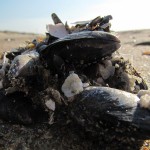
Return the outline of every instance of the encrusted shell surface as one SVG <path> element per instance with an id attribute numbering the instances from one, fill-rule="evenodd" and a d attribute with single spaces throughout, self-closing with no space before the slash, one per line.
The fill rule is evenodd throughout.
<path id="1" fill-rule="evenodd" d="M 16 56 L 12 62 L 8 73 L 10 77 L 14 78 L 18 76 L 24 76 L 36 74 L 36 72 L 34 68 L 38 63 L 39 58 L 39 54 L 37 52 L 33 51 L 32 52 L 23 54 L 21 55 Z"/>
<path id="2" fill-rule="evenodd" d="M 144 94 L 146 95 L 142 95 L 140 98 L 140 103 L 139 101 L 140 107 L 149 109 L 150 111 L 150 95 L 148 94 Z"/>
<path id="3" fill-rule="evenodd" d="M 50 99 L 46 101 L 45 104 L 47 107 L 49 109 L 53 111 L 55 111 L 55 102 L 52 100 Z"/>
<path id="4" fill-rule="evenodd" d="M 150 95 L 150 90 L 140 90 L 137 95 L 139 98 L 144 95 L 146 94 Z"/>
<path id="5" fill-rule="evenodd" d="M 83 91 L 83 84 L 81 80 L 78 76 L 77 74 L 73 73 L 71 73 L 66 79 L 63 84 L 61 89 L 65 96 L 67 97 L 71 97 Z"/>
<path id="6" fill-rule="evenodd" d="M 102 77 L 104 80 L 108 79 L 109 77 L 114 75 L 115 71 L 115 66 L 112 66 L 112 62 L 110 60 L 106 60 L 102 62 L 105 64 L 99 64 L 99 73 Z"/>
<path id="7" fill-rule="evenodd" d="M 140 90 L 137 95 L 140 99 L 140 103 L 139 101 L 140 107 L 148 109 L 150 109 L 150 90 Z"/>
<path id="8" fill-rule="evenodd" d="M 150 130 L 150 111 L 141 108 L 138 104 L 140 100 L 137 96 L 137 95 L 133 94 L 123 91 L 107 87 L 89 87 L 89 88 L 78 95 L 70 108 L 71 114 L 74 120 L 75 120 L 81 125 L 88 128 L 89 127 L 93 127 L 93 130 L 96 130 L 100 121 L 103 122 L 112 124 L 116 126 L 123 123 L 125 125 L 141 128 L 145 130 Z"/>
<path id="9" fill-rule="evenodd" d="M 85 31 L 87 32 L 82 32 L 69 34 L 66 36 L 57 40 L 49 45 L 48 47 L 40 51 L 40 56 L 46 61 L 49 66 L 51 65 L 49 58 L 54 55 L 57 55 L 64 59 L 65 62 L 69 62 L 75 64 L 80 64 L 80 63 L 82 59 L 85 64 L 93 62 L 102 58 L 113 53 L 115 51 L 120 48 L 120 43 L 119 39 L 115 36 L 109 33 L 100 31 Z"/>

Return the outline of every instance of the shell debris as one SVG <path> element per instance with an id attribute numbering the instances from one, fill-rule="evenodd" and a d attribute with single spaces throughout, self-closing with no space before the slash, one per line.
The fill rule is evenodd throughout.
<path id="1" fill-rule="evenodd" d="M 83 91 L 83 84 L 81 80 L 77 74 L 73 73 L 71 73 L 66 79 L 63 84 L 61 89 L 65 96 L 68 97 L 68 98 L 73 96 Z"/>
<path id="2" fill-rule="evenodd" d="M 140 99 L 140 103 L 139 101 L 140 107 L 145 108 L 150 110 L 150 90 L 140 90 L 137 95 Z"/>
<path id="3" fill-rule="evenodd" d="M 6 51 L 3 56 L 3 60 L 2 67 L 0 70 L 0 78 L 3 78 L 5 75 L 6 67 L 7 67 L 9 63 L 9 59 L 6 57 L 7 53 Z"/>
<path id="4" fill-rule="evenodd" d="M 32 52 L 16 56 L 12 62 L 12 63 L 10 67 L 9 72 L 8 72 L 10 76 L 12 76 L 14 78 L 20 75 L 27 75 L 28 73 L 28 76 L 30 72 L 31 76 L 33 74 L 33 70 L 31 69 L 38 59 L 39 58 L 39 54 L 36 52 L 34 52 L 30 53 Z"/>
<path id="5" fill-rule="evenodd" d="M 150 110 L 150 95 L 146 94 L 142 96 L 141 96 L 139 104 L 140 104 L 140 107 L 146 108 Z"/>
<path id="6" fill-rule="evenodd" d="M 49 100 L 45 102 L 45 104 L 47 107 L 49 109 L 53 111 L 55 111 L 55 102 L 53 100 L 49 99 Z"/>
<path id="7" fill-rule="evenodd" d="M 115 71 L 115 67 L 113 65 L 112 67 L 112 62 L 110 60 L 106 60 L 102 63 L 104 63 L 104 66 L 103 64 L 99 64 L 99 73 L 105 81 L 105 79 L 107 79 L 111 76 L 113 76 Z"/>

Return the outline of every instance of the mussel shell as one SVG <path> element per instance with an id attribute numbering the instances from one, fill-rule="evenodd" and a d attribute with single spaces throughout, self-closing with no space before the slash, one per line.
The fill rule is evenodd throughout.
<path id="1" fill-rule="evenodd" d="M 34 51 L 30 51 L 30 52 L 20 55 L 16 56 L 12 62 L 9 70 L 8 74 L 14 78 L 18 76 L 31 76 L 36 74 L 37 72 L 36 68 L 34 67 L 38 65 L 39 65 L 39 60 L 38 62 L 39 56 L 39 54 L 38 53 Z"/>
<path id="2" fill-rule="evenodd" d="M 120 43 L 119 39 L 115 36 L 109 33 L 101 31 L 84 31 L 86 32 L 81 32 L 70 34 L 69 34 L 63 38 L 61 38 L 52 43 L 46 48 L 40 52 L 41 57 L 43 58 L 50 63 L 49 60 L 50 62 L 51 56 L 53 59 L 53 55 L 57 55 L 64 59 L 64 61 L 74 63 L 72 64 L 76 64 L 80 63 L 81 60 L 84 60 L 84 63 L 89 63 L 96 61 L 96 60 L 111 54 L 119 48 L 120 48 Z"/>
<path id="3" fill-rule="evenodd" d="M 120 90 L 107 87 L 89 87 L 88 89 L 84 91 L 76 97 L 74 102 L 70 105 L 72 105 L 70 108 L 70 113 L 73 119 L 79 124 L 86 128 L 87 127 L 92 126 L 95 131 L 98 125 L 98 124 L 103 123 L 107 124 L 111 126 L 110 128 L 113 126 L 117 128 L 120 124 L 127 127 L 131 127 L 143 130 L 144 131 L 150 130 L 150 111 L 145 109 L 140 108 L 138 104 L 139 100 L 139 99 L 136 95 L 123 91 Z"/>

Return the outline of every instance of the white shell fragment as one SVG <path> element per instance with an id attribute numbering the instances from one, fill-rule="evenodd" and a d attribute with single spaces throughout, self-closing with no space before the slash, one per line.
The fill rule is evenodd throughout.
<path id="1" fill-rule="evenodd" d="M 105 60 L 104 62 L 104 66 L 103 64 L 99 64 L 99 72 L 102 77 L 104 80 L 109 78 L 109 77 L 114 75 L 115 71 L 115 67 L 113 66 L 112 65 L 111 61 L 109 60 Z"/>
<path id="2" fill-rule="evenodd" d="M 9 62 L 9 59 L 6 57 L 7 53 L 8 52 L 5 52 L 3 58 L 2 68 L 0 70 L 0 89 L 4 88 L 3 87 L 3 79 L 5 75 L 6 68 Z"/>
<path id="3" fill-rule="evenodd" d="M 45 106 L 46 104 L 47 108 L 53 111 L 55 111 L 55 102 L 50 99 L 47 101 L 46 100 Z"/>
<path id="4" fill-rule="evenodd" d="M 18 77 L 16 76 L 20 76 L 33 75 L 34 73 L 34 66 L 36 63 L 36 62 L 39 58 L 39 54 L 37 52 L 33 51 L 32 52 L 16 56 L 12 62 L 12 64 L 11 65 L 8 74 L 9 72 L 9 76 L 11 76 L 13 78 Z"/>
<path id="5" fill-rule="evenodd" d="M 78 76 L 77 74 L 73 73 L 71 73 L 66 79 L 64 83 L 63 84 L 61 89 L 65 96 L 67 97 L 71 97 L 83 91 L 83 84 L 81 80 Z"/>
<path id="6" fill-rule="evenodd" d="M 140 103 L 139 101 L 140 107 L 141 107 L 145 108 L 150 109 L 150 95 L 146 94 L 140 97 Z"/>
<path id="7" fill-rule="evenodd" d="M 150 90 L 140 90 L 137 95 L 140 99 L 140 103 L 139 101 L 140 107 L 142 107 L 148 109 L 150 109 Z"/>
<path id="8" fill-rule="evenodd" d="M 5 71 L 9 61 L 10 60 L 6 57 L 7 53 L 8 52 L 5 52 L 3 58 L 2 68 L 0 70 L 0 76 L 3 77 L 5 76 Z"/>
<path id="9" fill-rule="evenodd" d="M 144 95 L 146 94 L 150 95 L 150 90 L 140 90 L 137 95 L 139 98 Z"/>
<path id="10" fill-rule="evenodd" d="M 89 83 L 83 83 L 83 88 L 87 88 L 89 85 Z"/>
<path id="11" fill-rule="evenodd" d="M 46 28 L 49 33 L 53 36 L 60 38 L 64 37 L 64 36 L 68 35 L 68 31 L 67 33 L 65 26 L 61 23 L 59 23 L 55 25 L 50 24 L 46 25 Z"/>

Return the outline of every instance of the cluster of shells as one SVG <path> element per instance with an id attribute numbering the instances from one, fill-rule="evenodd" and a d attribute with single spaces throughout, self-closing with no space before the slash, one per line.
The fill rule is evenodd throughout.
<path id="1" fill-rule="evenodd" d="M 118 89 L 137 94 L 142 89 L 147 89 L 147 86 L 142 78 L 132 66 L 129 61 L 126 60 L 116 52 L 113 53 L 99 60 L 98 62 L 87 64 L 86 65 L 83 70 L 77 68 L 73 70 L 66 71 L 64 76 L 60 77 L 59 73 L 51 71 L 52 70 L 48 69 L 40 58 L 40 54 L 39 52 L 45 45 L 49 37 L 46 37 L 41 40 L 36 39 L 28 43 L 25 47 L 21 47 L 4 53 L 2 66 L 0 70 L 0 88 L 4 89 L 6 96 L 17 91 L 22 92 L 33 101 L 31 102 L 36 106 L 41 105 L 49 114 L 49 123 L 52 124 L 54 120 L 54 113 L 57 105 L 67 105 L 74 100 L 74 96 L 78 94 L 86 89 L 91 86 L 98 86 L 109 87 Z M 91 22 L 92 23 L 87 25 L 79 24 L 71 28 L 69 28 L 67 24 L 65 27 L 66 28 L 65 32 L 79 32 L 84 30 L 88 28 L 88 30 L 95 30 L 100 29 L 104 32 L 109 32 L 110 25 L 109 21 L 112 16 L 108 16 L 104 18 L 103 17 L 104 23 L 98 21 L 103 19 L 98 17 Z M 60 20 L 55 20 L 56 25 L 54 26 L 55 30 L 63 25 Z M 50 34 L 54 33 L 50 24 L 47 28 Z M 57 34 L 62 36 L 63 32 L 62 34 Z"/>

